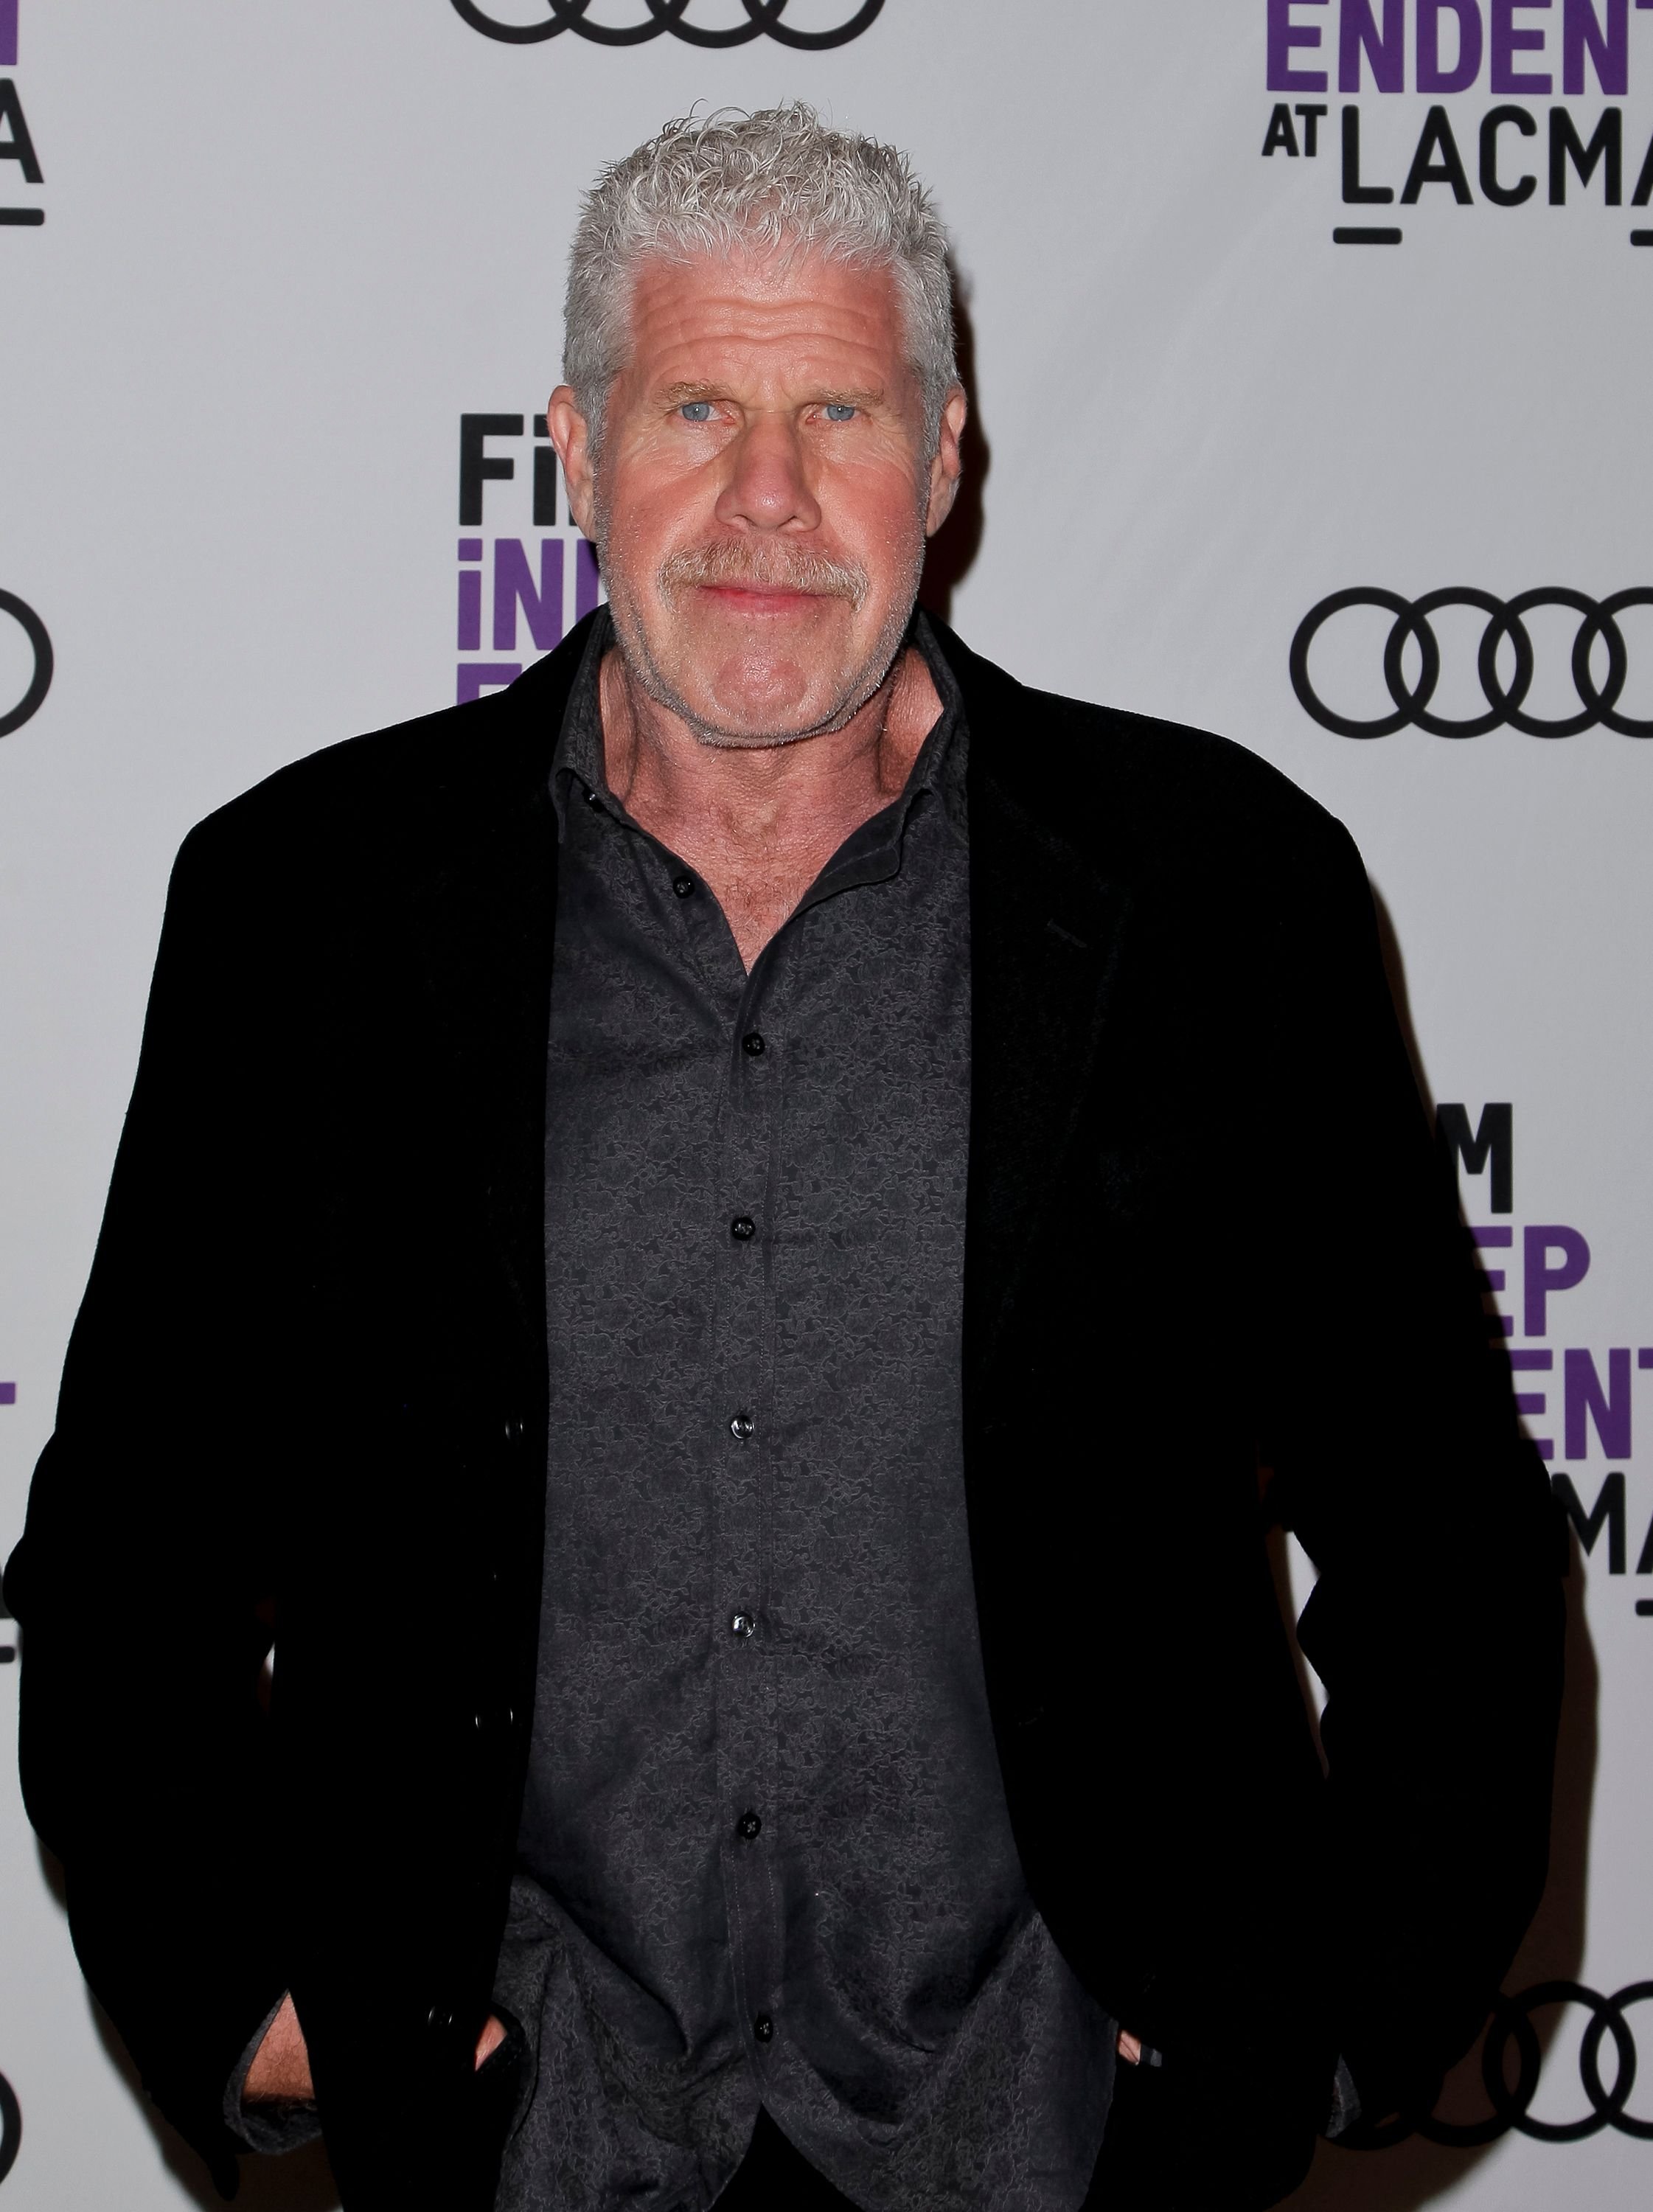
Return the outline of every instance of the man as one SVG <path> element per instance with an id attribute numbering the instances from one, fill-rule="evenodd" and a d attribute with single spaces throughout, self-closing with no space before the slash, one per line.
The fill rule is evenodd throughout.
<path id="1" fill-rule="evenodd" d="M 1385 990 L 1364 874 L 1344 831 L 1265 765 L 1222 741 L 1028 691 L 913 610 L 924 546 L 954 501 L 963 424 L 940 224 L 902 157 L 793 108 L 671 127 L 599 180 L 574 245 L 566 373 L 548 408 L 575 517 L 596 538 L 611 603 L 506 694 L 302 762 L 202 825 L 179 857 L 108 1216 L 8 1592 L 27 1638 L 23 1764 L 33 1817 L 64 1863 L 78 1953 L 159 2102 L 229 2182 L 235 2151 L 324 2130 L 347 2208 L 803 2207 L 1262 2206 L 1296 2185 L 1321 2130 L 1419 2107 L 1476 2030 L 1541 1890 L 1559 1666 L 1557 1549 L 1543 1471 L 1519 1433 Z M 1322 1776 L 1267 1570 L 1259 1474 L 1321 1569 L 1301 1640 L 1329 1689 Z"/>

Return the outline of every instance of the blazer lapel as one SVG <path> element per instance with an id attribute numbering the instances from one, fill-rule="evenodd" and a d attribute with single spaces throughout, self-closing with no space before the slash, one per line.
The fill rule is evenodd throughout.
<path id="1" fill-rule="evenodd" d="M 556 822 L 550 789 L 550 764 L 588 626 L 585 624 L 495 703 L 506 728 L 489 732 L 478 718 L 475 741 L 499 746 L 478 805 L 462 810 L 440 872 L 415 902 L 426 985 L 445 1047 L 453 1094 L 492 1237 L 531 1344 L 544 1348 L 544 1160 L 546 1066 L 556 883 Z"/>
<path id="2" fill-rule="evenodd" d="M 1036 767 L 1040 757 L 1037 698 L 937 628 L 963 692 L 970 739 L 968 772 L 972 928 L 972 1108 L 967 1205 L 964 1360 L 967 1397 L 981 1381 L 1031 1241 L 1050 1211 L 1062 1203 L 1063 1164 L 1085 1100 L 1103 1072 L 1104 1031 L 1131 902 L 1123 873 L 1101 850 L 1085 851 L 1050 817 L 1028 807 L 1006 769 L 1012 760 Z"/>

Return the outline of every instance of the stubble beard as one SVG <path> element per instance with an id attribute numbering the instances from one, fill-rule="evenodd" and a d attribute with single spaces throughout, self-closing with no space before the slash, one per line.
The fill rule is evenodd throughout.
<path id="1" fill-rule="evenodd" d="M 896 595 L 879 632 L 858 666 L 843 673 L 834 703 L 825 714 L 800 726 L 755 732 L 734 729 L 708 720 L 682 695 L 662 667 L 638 611 L 639 600 L 629 587 L 623 559 L 615 562 L 612 534 L 600 512 L 596 520 L 599 561 L 609 581 L 611 611 L 626 673 L 651 700 L 684 723 L 698 742 L 710 748 L 751 750 L 778 748 L 843 728 L 875 695 L 894 666 L 911 618 L 921 573 L 923 539 L 921 532 L 905 587 Z M 789 589 L 846 600 L 854 613 L 864 604 L 871 586 L 865 569 L 785 545 L 721 539 L 668 556 L 652 580 L 659 600 L 681 615 L 685 596 L 707 585 L 739 583 Z"/>

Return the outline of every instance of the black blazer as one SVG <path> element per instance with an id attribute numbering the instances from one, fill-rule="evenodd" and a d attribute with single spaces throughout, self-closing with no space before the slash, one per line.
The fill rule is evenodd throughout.
<path id="1" fill-rule="evenodd" d="M 1172 2164 L 1201 2206 L 1269 2203 L 1304 2171 L 1341 2051 L 1370 2111 L 1418 2099 L 1471 2039 L 1542 1889 L 1560 1658 L 1559 1551 L 1545 1475 L 1518 1428 L 1384 982 L 1366 880 L 1343 829 L 1259 759 L 1222 740 L 1027 690 L 943 633 L 969 713 L 975 1043 L 963 1374 L 969 1521 L 995 1736 L 1030 1888 L 1066 1956 L 1112 2013 L 1159 2049 Z M 31 1817 L 64 1866 L 78 1955 L 158 2103 L 228 2181 L 225 2081 L 261 2018 L 290 1985 L 308 2039 L 327 2140 L 350 2212 L 482 2212 L 496 2148 L 470 2070 L 505 1911 L 534 1680 L 548 1408 L 543 1286 L 543 1126 L 556 847 L 547 769 L 584 630 L 503 694 L 331 750 L 283 771 L 191 833 L 176 866 L 139 1070 L 96 1259 L 6 1593 L 25 1632 L 21 1763 Z M 1263 1486 L 1321 1568 L 1301 1640 L 1329 1688 L 1322 1779 L 1265 1558 Z"/>

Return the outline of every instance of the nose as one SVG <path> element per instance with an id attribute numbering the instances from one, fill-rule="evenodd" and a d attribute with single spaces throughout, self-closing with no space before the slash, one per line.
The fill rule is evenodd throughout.
<path id="1" fill-rule="evenodd" d="M 715 509 L 720 523 L 767 532 L 815 530 L 821 522 L 821 511 L 810 486 L 805 453 L 795 426 L 789 419 L 763 414 L 751 418 L 726 453 L 729 470 Z"/>

